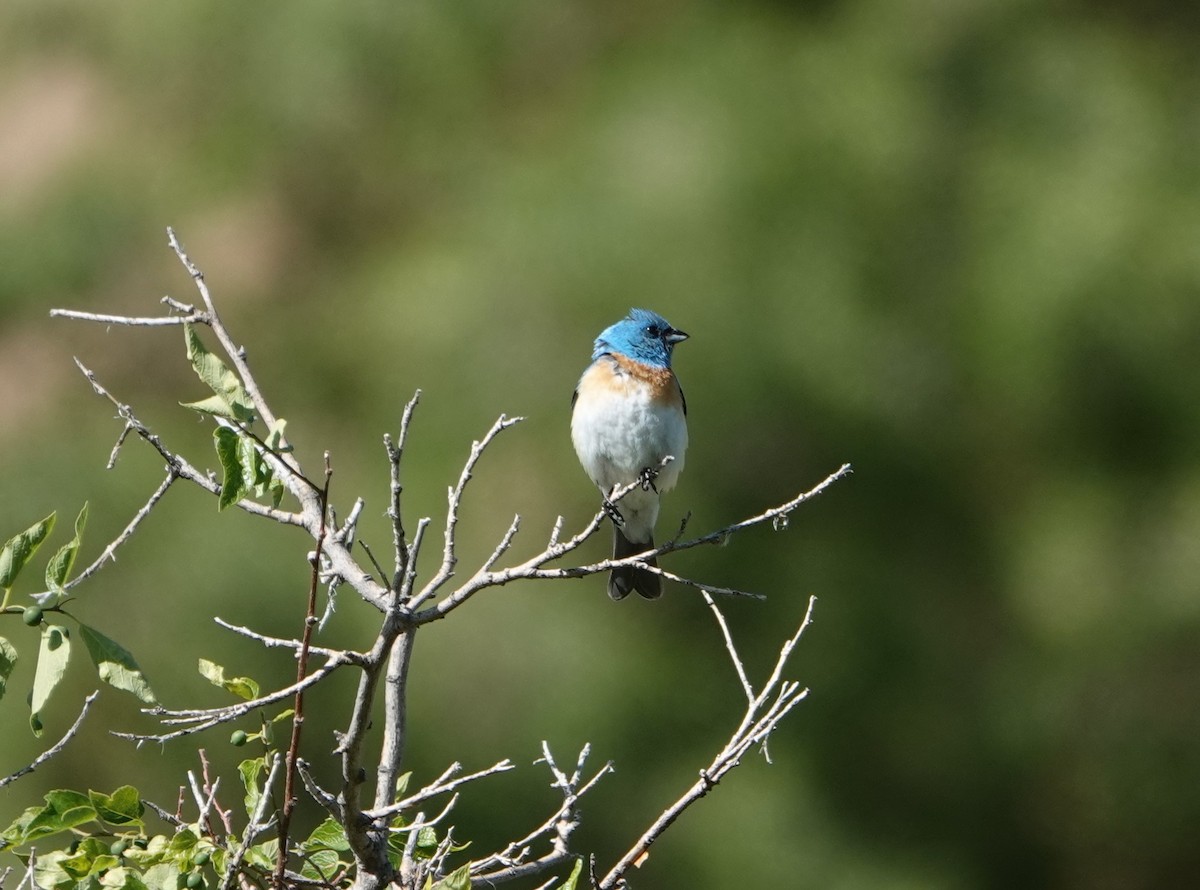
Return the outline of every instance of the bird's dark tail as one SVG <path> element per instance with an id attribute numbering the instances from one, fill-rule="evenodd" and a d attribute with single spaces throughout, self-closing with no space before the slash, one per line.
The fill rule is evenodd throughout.
<path id="1" fill-rule="evenodd" d="M 662 595 L 662 581 L 661 576 L 641 568 L 630 566 L 615 568 L 611 571 L 608 589 L 609 596 L 614 600 L 621 600 L 634 590 L 646 599 L 655 599 Z M 628 540 L 619 528 L 614 525 L 614 546 L 613 559 L 621 559 L 638 554 L 654 547 L 652 539 L 641 543 L 634 543 Z M 648 565 L 657 566 L 656 558 L 646 560 Z"/>

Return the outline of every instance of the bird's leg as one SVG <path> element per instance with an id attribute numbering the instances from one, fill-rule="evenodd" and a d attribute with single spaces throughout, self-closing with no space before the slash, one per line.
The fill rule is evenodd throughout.
<path id="1" fill-rule="evenodd" d="M 610 500 L 608 493 L 601 489 L 602 497 L 602 510 L 618 528 L 623 527 L 625 523 L 624 518 L 620 512 L 616 504 Z M 616 491 L 617 487 L 615 485 L 613 491 Z"/>
<path id="2" fill-rule="evenodd" d="M 658 468 L 648 466 L 642 469 L 638 476 L 638 481 L 643 491 L 648 491 L 652 490 L 657 494 L 657 489 L 654 484 L 654 480 L 657 476 L 659 472 Z"/>

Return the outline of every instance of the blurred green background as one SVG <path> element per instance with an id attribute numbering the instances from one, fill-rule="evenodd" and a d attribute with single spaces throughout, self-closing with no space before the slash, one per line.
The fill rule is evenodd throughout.
<path id="1" fill-rule="evenodd" d="M 569 395 L 598 331 L 634 305 L 653 307 L 693 336 L 675 355 L 689 401 L 692 442 L 680 487 L 666 499 L 662 524 L 708 531 L 790 497 L 849 460 L 856 474 L 795 514 L 787 532 L 752 531 L 719 548 L 671 557 L 673 571 L 770 595 L 727 604 L 733 630 L 759 678 L 816 593 L 816 619 L 788 671 L 813 691 L 772 740 L 773 766 L 754 756 L 664 837 L 635 882 L 648 887 L 955 888 L 1150 888 L 1183 886 L 1200 874 L 1200 400 L 1200 15 L 1185 3 L 874 0 L 804 3 L 115 3 L 9 0 L 0 10 L 0 537 L 58 509 L 63 530 L 85 499 L 92 511 L 82 559 L 91 561 L 158 484 L 160 462 L 134 442 L 104 471 L 119 425 L 72 367 L 76 354 L 177 449 L 212 466 L 210 429 L 176 404 L 205 395 L 184 359 L 179 329 L 131 330 L 49 320 L 50 307 L 157 314 L 162 294 L 192 302 L 191 284 L 164 242 L 171 224 L 200 266 L 307 467 L 331 451 L 340 513 L 365 496 L 364 537 L 387 553 L 385 433 L 415 388 L 424 389 L 405 470 L 410 517 L 440 514 L 469 445 L 501 412 L 528 417 L 486 455 L 463 518 L 463 569 L 489 552 L 515 512 L 525 519 L 515 554 L 534 553 L 560 512 L 574 528 L 597 506 L 567 438 Z M 674 588 L 662 602 L 608 602 L 601 579 L 493 590 L 417 641 L 409 766 L 428 779 L 456 759 L 472 770 L 511 756 L 522 768 L 468 793 L 452 820 L 479 853 L 536 825 L 555 803 L 543 767 L 531 765 L 544 738 L 567 763 L 586 739 L 618 769 L 587 802 L 577 843 L 608 865 L 708 761 L 740 717 L 739 691 L 712 618 L 692 592 Z M 307 578 L 301 535 L 217 510 L 211 499 L 179 486 L 112 565 L 82 591 L 75 612 L 133 649 L 168 706 L 225 702 L 194 670 L 199 656 L 273 684 L 287 683 L 293 664 L 218 629 L 210 615 L 289 637 L 299 633 Z M 54 786 L 133 784 L 170 807 L 197 743 L 136 750 L 103 730 L 151 728 L 128 698 L 106 689 L 83 737 L 47 768 L 0 793 L 0 823 Z M 0 709 L 0 775 L 40 751 L 24 725 L 36 636 L 13 619 L 2 628 L 24 656 Z M 332 776 L 331 729 L 345 717 L 350 675 L 312 697 L 307 757 Z M 46 717 L 48 739 L 61 734 L 96 678 L 79 662 Z M 344 593 L 327 641 L 366 646 L 374 616 Z M 236 756 L 225 728 L 199 740 L 230 784 Z"/>

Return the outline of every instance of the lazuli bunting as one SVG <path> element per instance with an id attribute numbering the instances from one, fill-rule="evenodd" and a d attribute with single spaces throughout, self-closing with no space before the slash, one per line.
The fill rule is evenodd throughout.
<path id="1" fill-rule="evenodd" d="M 683 467 L 688 440 L 685 397 L 670 364 L 674 346 L 689 336 L 652 311 L 633 308 L 627 317 L 604 330 L 595 341 L 591 365 L 583 372 L 572 398 L 571 438 L 583 468 L 600 490 L 614 525 L 614 559 L 626 558 L 654 548 L 653 533 L 660 506 L 660 494 L 673 488 Z M 618 601 L 634 590 L 647 599 L 661 596 L 661 577 L 644 569 L 629 566 L 612 569 L 607 593 Z M 635 482 L 642 483 L 614 505 L 607 500 L 614 490 Z M 674 459 L 659 469 L 665 456 Z M 652 557 L 647 564 L 658 565 Z"/>

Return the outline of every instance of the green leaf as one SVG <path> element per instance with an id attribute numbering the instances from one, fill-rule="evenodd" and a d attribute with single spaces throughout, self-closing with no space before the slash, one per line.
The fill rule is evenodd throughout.
<path id="1" fill-rule="evenodd" d="M 168 838 L 162 835 L 157 835 L 149 839 L 145 848 L 134 846 L 127 848 L 124 853 L 124 858 L 142 870 L 146 877 L 146 882 L 150 884 L 148 868 L 169 859 L 167 855 Z"/>
<path id="2" fill-rule="evenodd" d="M 415 845 L 417 849 L 431 852 L 437 849 L 439 842 L 436 830 L 433 826 L 426 826 L 418 830 L 418 837 Z"/>
<path id="3" fill-rule="evenodd" d="M 252 847 L 246 853 L 246 861 L 266 871 L 273 870 L 278 853 L 279 843 L 277 839 L 273 839 Z"/>
<path id="4" fill-rule="evenodd" d="M 40 806 L 28 808 L 2 832 L 0 832 L 0 850 L 24 843 L 27 828 L 34 818 L 40 814 L 44 808 Z"/>
<path id="5" fill-rule="evenodd" d="M 233 409 L 223 397 L 214 395 L 202 400 L 191 402 L 179 402 L 181 406 L 199 413 L 221 417 L 231 420 L 236 420 L 235 413 Z"/>
<path id="6" fill-rule="evenodd" d="M 327 849 L 321 849 L 305 854 L 300 873 L 304 876 L 318 882 L 328 882 L 339 869 L 340 858 L 337 852 Z"/>
<path id="7" fill-rule="evenodd" d="M 254 441 L 249 436 L 239 435 L 237 442 L 237 456 L 243 480 L 246 488 L 253 490 L 256 496 L 261 496 L 265 488 L 259 481 L 261 474 L 266 478 L 270 477 L 266 471 Z"/>
<path id="8" fill-rule="evenodd" d="M 62 832 L 95 820 L 96 812 L 85 795 L 70 790 L 56 790 L 45 794 L 46 805 L 26 812 L 18 822 L 25 822 L 21 827 L 20 836 L 13 841 L 17 844 L 26 844 L 47 836 Z"/>
<path id="9" fill-rule="evenodd" d="M 225 404 L 229 413 L 225 415 L 240 421 L 249 422 L 254 416 L 249 397 L 236 374 L 227 367 L 218 357 L 207 350 L 191 324 L 184 324 L 185 340 L 187 348 L 187 357 L 198 376 Z M 208 413 L 220 413 L 215 410 Z"/>
<path id="10" fill-rule="evenodd" d="M 260 693 L 259 683 L 248 677 L 225 678 L 224 667 L 201 657 L 199 661 L 199 673 L 213 684 L 224 689 L 245 700 L 252 700 L 257 698 Z"/>
<path id="11" fill-rule="evenodd" d="M 132 654 L 118 643 L 91 627 L 80 623 L 79 630 L 93 662 L 97 668 L 100 679 L 118 689 L 129 692 L 147 704 L 152 705 L 157 704 L 157 698 Z"/>
<path id="12" fill-rule="evenodd" d="M 178 863 L 168 861 L 158 863 L 145 870 L 142 877 L 148 890 L 179 890 L 184 884 Z"/>
<path id="13" fill-rule="evenodd" d="M 76 886 L 76 882 L 67 871 L 62 868 L 60 863 L 70 857 L 66 851 L 53 851 L 46 854 L 37 856 L 34 868 L 34 882 L 38 888 L 72 888 Z"/>
<path id="14" fill-rule="evenodd" d="M 69 659 L 71 647 L 67 628 L 60 625 L 46 624 L 43 629 L 30 702 L 31 713 L 30 718 L 31 728 L 36 736 L 40 737 L 42 733 L 40 715 L 51 694 L 64 675 Z"/>
<path id="15" fill-rule="evenodd" d="M 343 827 L 337 822 L 331 818 L 327 818 L 316 827 L 302 845 L 303 849 L 307 851 L 313 851 L 319 849 L 329 849 L 341 852 L 345 852 L 351 850 Z"/>
<path id="16" fill-rule="evenodd" d="M 573 869 L 567 880 L 563 885 L 562 890 L 576 890 L 578 880 L 582 872 L 583 858 L 577 858 Z"/>
<path id="17" fill-rule="evenodd" d="M 238 767 L 246 793 L 244 801 L 247 816 L 253 817 L 261 796 L 261 791 L 258 784 L 259 778 L 265 770 L 266 762 L 265 757 L 242 761 Z"/>
<path id="18" fill-rule="evenodd" d="M 119 864 L 119 859 L 108 851 L 108 845 L 93 837 L 87 837 L 79 840 L 74 852 L 58 863 L 64 870 L 78 881 L 81 888 L 94 886 L 94 882 L 85 880 L 91 877 L 100 875 Z"/>
<path id="19" fill-rule="evenodd" d="M 395 781 L 395 786 L 393 794 L 393 800 L 397 801 L 403 798 L 412 776 L 412 772 L 408 771 L 399 776 Z"/>
<path id="20" fill-rule="evenodd" d="M 326 818 L 301 845 L 305 861 L 301 873 L 316 880 L 327 880 L 336 871 L 341 858 L 339 854 L 349 851 L 350 847 L 343 828 L 331 818 Z"/>
<path id="21" fill-rule="evenodd" d="M 283 442 L 287 420 L 283 418 L 277 418 L 274 423 L 270 426 L 268 434 L 265 441 L 270 449 L 275 452 L 280 452 L 284 450 Z M 290 451 L 292 449 L 288 448 L 286 450 Z"/>
<path id="22" fill-rule="evenodd" d="M 197 834 L 190 828 L 185 827 L 176 832 L 168 842 L 166 854 L 173 858 L 180 858 L 182 854 L 191 854 L 196 848 L 199 842 Z"/>
<path id="23" fill-rule="evenodd" d="M 470 890 L 470 883 L 469 864 L 461 867 L 432 886 L 432 890 Z"/>
<path id="24" fill-rule="evenodd" d="M 111 868 L 100 877 L 101 886 L 110 890 L 150 890 L 137 871 L 126 866 L 119 866 L 115 868 Z"/>
<path id="25" fill-rule="evenodd" d="M 99 818 L 113 826 L 126 826 L 140 823 L 145 810 L 139 792 L 131 786 L 122 786 L 109 795 L 89 790 L 88 797 Z"/>
<path id="26" fill-rule="evenodd" d="M 61 547 L 47 565 L 45 578 L 47 589 L 61 596 L 66 595 L 62 587 L 69 576 L 81 543 L 82 532 L 86 524 L 89 504 L 85 503 L 77 517 L 75 524 L 75 534 L 73 539 Z"/>
<path id="27" fill-rule="evenodd" d="M 246 490 L 247 482 L 244 476 L 238 453 L 238 433 L 227 427 L 219 426 L 214 431 L 214 443 L 223 472 L 222 489 L 219 496 L 218 509 L 223 510 L 240 499 Z"/>
<path id="28" fill-rule="evenodd" d="M 52 512 L 49 516 L 7 541 L 0 553 L 0 590 L 6 590 L 12 587 L 18 574 L 35 552 L 54 526 L 56 514 Z"/>
<path id="29" fill-rule="evenodd" d="M 17 651 L 6 638 L 0 637 L 0 700 L 6 692 L 7 682 L 14 668 L 18 658 Z"/>

